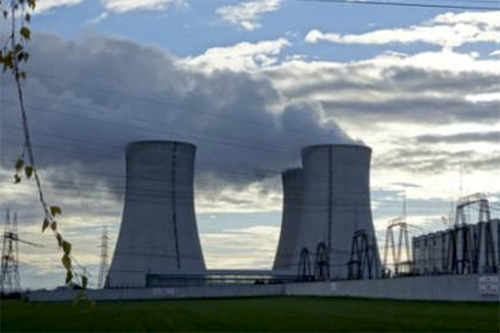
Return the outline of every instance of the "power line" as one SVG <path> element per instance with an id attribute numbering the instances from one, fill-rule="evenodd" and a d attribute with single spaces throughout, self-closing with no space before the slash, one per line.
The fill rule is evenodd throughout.
<path id="1" fill-rule="evenodd" d="M 115 184 L 114 180 L 124 182 L 126 175 L 106 172 L 99 172 L 87 171 L 86 174 L 90 176 L 99 176 L 110 181 L 105 186 L 99 185 L 94 182 L 85 182 L 79 181 L 75 182 L 71 179 L 57 177 L 50 180 L 53 185 L 60 185 L 62 190 L 70 190 L 94 192 L 97 190 L 113 192 L 124 193 L 125 189 L 125 184 Z M 270 177 L 282 174 L 279 170 L 264 169 L 258 168 L 253 168 L 247 172 L 235 171 L 227 171 L 221 172 L 221 175 L 228 175 L 249 178 L 253 178 L 261 176 Z M 143 193 L 135 191 L 135 195 L 142 195 L 146 197 L 161 195 L 164 192 L 156 190 L 144 190 Z M 203 184 L 218 188 L 219 184 L 214 180 L 202 179 L 195 182 L 198 186 Z M 161 186 L 170 184 L 168 181 L 162 181 L 158 180 L 152 181 L 150 179 L 133 177 L 133 179 L 138 180 L 145 179 L 151 186 L 153 183 Z M 39 146 L 47 148 L 52 151 L 57 146 L 49 144 L 43 140 L 39 140 Z M 99 156 L 108 156 L 109 154 L 93 152 L 88 153 Z M 211 159 L 202 160 L 207 166 L 210 166 Z M 382 202 L 387 203 L 389 200 L 377 200 L 377 202 Z M 390 202 L 401 202 L 398 198 Z M 93 147 L 98 143 L 92 143 L 88 146 Z M 3 143 L 11 141 L 9 139 L 5 139 Z M 314 193 L 325 193 L 325 191 L 318 191 Z M 413 203 L 411 207 L 420 207 Z M 203 193 L 203 190 L 198 190 L 197 193 Z M 11 182 L 5 179 L 6 184 Z M 64 147 L 71 151 L 70 147 Z M 207 193 L 213 193 L 208 190 Z M 218 166 L 215 162 L 214 166 Z"/>
<path id="2" fill-rule="evenodd" d="M 66 150 L 73 153 L 85 153 L 86 155 L 100 157 L 110 157 L 110 151 L 98 151 L 104 147 L 114 148 L 121 153 L 124 147 L 123 145 L 108 144 L 104 144 L 101 142 L 70 137 L 49 132 L 40 131 L 34 128 L 33 133 L 44 137 L 56 139 L 59 138 L 63 140 L 64 145 L 59 145 L 59 142 L 45 139 L 37 138 L 38 146 L 45 147 L 49 150 L 53 151 L 55 148 L 57 151 Z M 280 174 L 281 170 L 258 168 L 254 167 L 252 170 L 257 174 L 264 174 L 273 175 Z M 202 158 L 197 158 L 195 162 L 199 163 L 201 162 L 205 165 L 220 165 L 220 161 L 214 158 L 204 157 Z M 12 139 L 3 139 L 1 143 L 16 147 L 19 143 Z M 16 126 L 2 125 L 6 130 L 13 131 L 18 130 L 21 128 Z M 249 173 L 236 171 L 232 172 L 228 172 L 228 174 L 232 174 L 249 175 Z M 75 148 L 86 150 L 75 151 Z M 76 142 L 67 142 L 71 140 Z M 297 151 L 294 155 L 298 155 Z M 292 154 L 291 149 L 289 154 Z M 90 148 L 90 150 L 85 149 L 86 148 Z"/>
<path id="3" fill-rule="evenodd" d="M 434 4 L 415 3 L 405 2 L 401 2 L 389 1 L 385 2 L 381 1 L 361 0 L 301 0 L 296 0 L 294 1 L 311 2 L 317 2 L 337 4 L 350 4 L 384 6 L 410 7 L 425 8 L 447 9 L 470 10 L 477 10 L 496 11 L 500 10 L 500 8 L 496 8 L 487 6 L 470 6 L 456 5 Z"/>
<path id="4" fill-rule="evenodd" d="M 470 3 L 475 4 L 479 3 L 492 4 L 500 5 L 500 1 L 498 0 L 440 0 L 440 1 L 460 3 L 460 2 L 465 3 Z M 429 0 L 430 2 L 434 2 L 433 0 Z M 398 0 L 401 1 L 403 0 Z"/>
<path id="5" fill-rule="evenodd" d="M 238 124 L 244 123 L 248 125 L 258 126 L 260 130 L 262 126 L 267 127 L 276 128 L 276 124 L 264 121 L 261 121 L 231 114 L 221 114 L 219 109 L 208 106 L 204 106 L 203 110 L 191 108 L 183 105 L 164 100 L 154 98 L 135 95 L 130 92 L 124 92 L 112 87 L 105 85 L 94 83 L 86 82 L 79 80 L 77 81 L 62 77 L 57 77 L 53 75 L 44 73 L 38 70 L 33 72 L 38 76 L 57 82 L 64 81 L 79 86 L 94 89 L 97 93 L 104 94 L 113 94 L 122 98 L 126 98 L 132 101 L 154 105 L 166 106 L 175 109 L 201 114 L 205 116 L 213 117 L 227 121 L 234 122 Z M 318 133 L 315 131 L 308 130 L 298 127 L 287 127 L 280 130 L 292 132 L 297 134 L 308 135 L 308 136 L 313 135 L 317 137 L 329 138 L 328 135 Z M 79 105 L 65 102 L 57 101 L 59 103 L 80 107 Z M 26 96 L 34 96 L 35 98 L 50 100 L 47 98 L 30 94 Z M 145 119 L 134 117 L 138 120 L 144 121 Z M 268 115 L 272 118 L 271 114 Z"/>
<path id="6" fill-rule="evenodd" d="M 192 140 L 200 141 L 205 143 L 208 142 L 220 145 L 230 146 L 252 150 L 265 151 L 269 153 L 277 153 L 287 155 L 296 155 L 295 151 L 269 146 L 262 143 L 255 142 L 239 144 L 234 141 L 240 140 L 239 138 L 222 136 L 218 135 L 217 137 L 181 133 L 181 132 L 170 129 L 168 134 L 174 134 L 182 137 L 186 137 Z M 114 121 L 110 119 L 97 119 L 101 122 L 115 122 L 122 126 L 124 125 L 137 128 L 143 130 L 147 130 L 154 133 L 155 132 L 160 135 L 165 135 L 165 132 L 142 126 L 139 124 L 134 124 Z M 30 109 L 48 112 L 56 112 L 73 117 L 82 117 L 88 119 L 88 118 L 78 113 L 72 113 L 53 110 L 32 105 L 26 105 Z M 4 99 L 3 102 L 11 105 L 15 105 L 14 102 Z"/>

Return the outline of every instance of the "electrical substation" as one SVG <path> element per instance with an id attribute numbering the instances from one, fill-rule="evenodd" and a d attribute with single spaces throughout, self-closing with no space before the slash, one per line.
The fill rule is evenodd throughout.
<path id="1" fill-rule="evenodd" d="M 410 223 L 405 215 L 388 221 L 384 245 L 376 236 L 372 216 L 370 193 L 370 170 L 371 148 L 363 145 L 334 144 L 305 147 L 301 153 L 302 167 L 284 170 L 282 174 L 283 204 L 281 231 L 272 270 L 212 270 L 206 268 L 199 237 L 194 206 L 194 171 L 196 146 L 188 143 L 169 141 L 143 141 L 129 144 L 126 149 L 126 189 L 122 220 L 115 251 L 108 272 L 107 265 L 107 233 L 103 234 L 99 284 L 103 289 L 87 290 L 89 297 L 99 300 L 224 297 L 290 295 L 341 296 L 404 299 L 499 302 L 500 220 L 491 216 L 491 204 L 485 195 L 477 194 L 460 198 L 456 205 L 454 216 L 441 230 L 430 233 Z M 72 290 L 52 292 L 35 292 L 28 294 L 28 299 L 34 301 L 66 300 L 72 297 Z M 2 253 L 2 282 L 5 275 Z M 479 213 L 470 214 L 471 208 Z"/>

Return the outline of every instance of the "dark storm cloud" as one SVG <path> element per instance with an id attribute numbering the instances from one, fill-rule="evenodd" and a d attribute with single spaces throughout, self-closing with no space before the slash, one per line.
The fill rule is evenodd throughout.
<path id="1" fill-rule="evenodd" d="M 497 145 L 500 143 L 500 133 L 496 131 L 489 132 L 468 132 L 449 135 L 421 135 L 410 139 L 404 144 L 394 141 L 397 147 L 378 156 L 374 163 L 378 168 L 399 169 L 419 173 L 441 173 L 449 171 L 455 171 L 462 167 L 465 171 L 490 171 L 494 172 L 500 168 L 500 154 L 496 151 L 492 149 L 488 152 L 471 149 L 469 145 L 460 151 L 450 150 L 446 149 L 449 145 L 464 144 L 464 143 L 471 144 L 483 143 Z"/>
<path id="2" fill-rule="evenodd" d="M 374 168 L 407 171 L 418 173 L 433 173 L 433 174 L 459 170 L 460 165 L 467 171 L 496 171 L 500 166 L 500 156 L 496 153 L 483 153 L 473 150 L 466 150 L 457 152 L 453 152 L 438 148 L 420 146 L 412 148 L 404 148 L 394 149 L 378 156 L 374 162 Z"/>
<path id="3" fill-rule="evenodd" d="M 401 97 L 400 95 L 381 100 L 365 100 L 353 99 L 337 101 L 326 101 L 322 103 L 327 114 L 331 113 L 340 119 L 349 118 L 355 118 L 362 122 L 389 123 L 393 122 L 398 123 L 409 122 L 425 124 L 444 124 L 452 122 L 461 122 L 490 123 L 498 120 L 500 103 L 494 102 L 475 103 L 453 97 L 424 97 L 420 96 L 410 97 Z"/>
<path id="4" fill-rule="evenodd" d="M 427 135 L 417 136 L 414 140 L 418 143 L 453 143 L 451 144 L 460 143 L 467 143 L 484 142 L 496 144 L 500 144 L 500 132 L 496 131 L 490 132 L 474 132 L 462 133 L 450 135 Z"/>
<path id="5" fill-rule="evenodd" d="M 390 185 L 403 188 L 418 188 L 421 186 L 419 185 L 414 183 L 406 182 L 394 182 L 396 183 L 391 183 Z"/>
<path id="6" fill-rule="evenodd" d="M 390 82 L 389 87 L 396 87 L 413 92 L 435 92 L 457 94 L 463 93 L 470 94 L 477 93 L 496 92 L 500 87 L 500 75 L 494 73 L 468 72 L 453 73 L 449 71 L 429 70 L 407 67 L 409 68 L 391 68 L 383 71 L 383 77 L 385 82 Z"/>
<path id="7" fill-rule="evenodd" d="M 374 61 L 351 62 L 346 64 L 294 62 L 263 71 L 282 89 L 284 95 L 291 98 L 300 98 L 316 100 L 323 105 L 325 112 L 344 122 L 359 124 L 413 123 L 427 124 L 432 123 L 443 124 L 451 121 L 462 122 L 488 123 L 498 120 L 500 105 L 499 101 L 483 102 L 473 102 L 465 97 L 471 95 L 497 92 L 500 88 L 500 76 L 496 71 L 462 70 L 453 71 L 430 68 L 420 68 L 409 65 L 403 65 L 395 58 L 391 63 L 382 65 Z"/>
<path id="8" fill-rule="evenodd" d="M 93 184 L 103 182 L 119 195 L 123 192 L 123 177 L 124 173 L 123 148 L 127 143 L 137 140 L 165 139 L 191 142 L 197 145 L 197 176 L 201 187 L 210 187 L 214 178 L 223 186 L 240 186 L 264 179 L 284 169 L 299 164 L 301 147 L 318 143 L 353 142 L 334 122 L 325 120 L 321 105 L 314 102 L 297 102 L 286 100 L 267 78 L 256 78 L 249 74 L 224 71 L 207 74 L 188 68 L 162 50 L 140 46 L 131 42 L 92 35 L 79 42 L 67 41 L 54 36 L 37 35 L 32 46 L 28 80 L 25 89 L 30 122 L 39 163 L 57 188 L 88 187 L 91 192 Z M 11 168 L 22 146 L 22 141 L 14 88 L 10 80 L 2 79 L 2 108 L 2 165 Z"/>
<path id="9" fill-rule="evenodd" d="M 359 64 L 340 67 L 326 67 L 312 73 L 295 72 L 293 67 L 284 66 L 265 71 L 269 76 L 278 81 L 283 80 L 295 80 L 296 84 L 286 89 L 288 95 L 297 97 L 328 93 L 343 93 L 356 90 L 365 92 L 366 96 L 375 93 L 394 93 L 417 94 L 433 92 L 446 93 L 460 96 L 464 93 L 468 94 L 493 92 L 497 92 L 500 88 L 500 75 L 494 73 L 468 72 L 455 73 L 450 71 L 428 70 L 410 67 L 401 67 L 396 64 L 392 67 L 380 70 L 380 75 L 375 77 L 367 75 L 367 71 L 376 70 L 376 65 Z"/>

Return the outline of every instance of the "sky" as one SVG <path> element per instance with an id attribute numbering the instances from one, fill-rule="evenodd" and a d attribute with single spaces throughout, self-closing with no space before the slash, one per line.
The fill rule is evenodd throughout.
<path id="1" fill-rule="evenodd" d="M 498 12 L 280 0 L 100 0 L 40 0 L 32 20 L 33 33 L 24 89 L 37 160 L 48 201 L 64 208 L 58 225 L 73 244 L 74 257 L 90 272 L 91 287 L 97 283 L 102 229 L 108 228 L 110 259 L 117 239 L 123 206 L 125 168 L 123 150 L 129 141 L 155 139 L 187 141 L 197 144 L 196 177 L 196 210 L 201 243 L 208 268 L 271 268 L 280 231 L 282 199 L 280 173 L 283 169 L 300 166 L 300 150 L 306 145 L 330 143 L 360 143 L 372 147 L 371 191 L 373 216 L 379 243 L 383 245 L 387 221 L 402 214 L 404 198 L 413 235 L 445 228 L 441 216 L 448 216 L 453 202 L 461 195 L 483 191 L 496 206 L 500 199 L 500 16 Z M 14 165 L 22 146 L 21 120 L 12 79 L 4 73 L 1 77 L 0 110 L 0 213 L 17 211 L 20 237 L 46 246 L 41 249 L 20 244 L 21 280 L 23 288 L 52 288 L 65 282 L 54 236 L 41 232 L 43 216 L 32 181 L 13 186 Z M 478 212 L 471 208 L 470 217 L 473 221 Z M 472 5 L 455 0 L 451 4 Z"/>

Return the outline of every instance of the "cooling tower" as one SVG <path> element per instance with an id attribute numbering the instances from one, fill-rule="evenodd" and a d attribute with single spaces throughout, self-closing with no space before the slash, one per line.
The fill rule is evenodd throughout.
<path id="1" fill-rule="evenodd" d="M 146 141 L 129 144 L 126 149 L 126 190 L 122 222 L 116 247 L 107 282 L 107 287 L 144 287 L 146 274 L 162 270 L 199 270 L 205 268 L 195 217 L 193 191 L 194 162 L 196 147 L 191 144 L 167 141 Z"/>
<path id="2" fill-rule="evenodd" d="M 325 260 L 325 248 L 328 274 L 327 278 L 334 279 L 344 279 L 348 277 L 348 266 L 355 231 L 364 230 L 373 248 L 372 255 L 374 256 L 373 275 L 378 276 L 381 269 L 380 258 L 377 250 L 370 204 L 370 195 L 369 180 L 371 149 L 365 146 L 357 145 L 318 145 L 304 148 L 302 152 L 302 160 L 304 184 L 298 240 L 294 259 L 302 267 L 305 260 L 300 256 L 308 253 L 308 261 L 311 267 L 311 271 L 324 264 L 319 259 Z"/>
<path id="3" fill-rule="evenodd" d="M 297 264 L 292 260 L 295 249 L 298 227 L 300 219 L 300 208 L 302 196 L 303 185 L 302 168 L 295 168 L 283 171 L 282 174 L 283 196 L 283 207 L 281 231 L 276 255 L 273 267 L 274 270 L 283 270 L 290 271 L 290 273 L 296 273 L 297 269 Z"/>

